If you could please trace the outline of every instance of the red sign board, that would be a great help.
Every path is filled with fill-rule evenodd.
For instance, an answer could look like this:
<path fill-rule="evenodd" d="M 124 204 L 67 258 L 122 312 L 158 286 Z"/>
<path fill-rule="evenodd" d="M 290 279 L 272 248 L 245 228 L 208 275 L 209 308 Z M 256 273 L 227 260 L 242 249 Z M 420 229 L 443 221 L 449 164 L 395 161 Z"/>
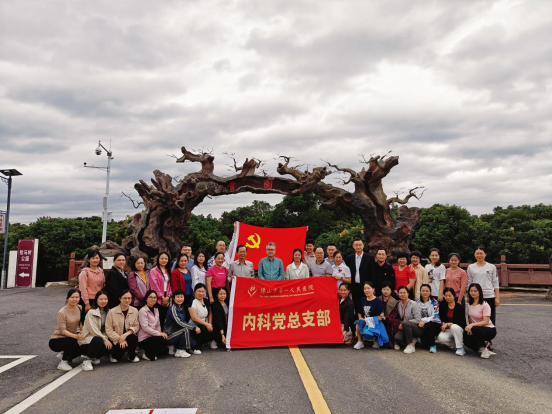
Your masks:
<path fill-rule="evenodd" d="M 229 324 L 227 347 L 232 349 L 237 348 L 245 348 L 330 343 L 343 343 L 339 310 L 339 303 L 335 288 L 335 278 L 318 277 L 284 281 L 268 281 L 241 277 L 237 277 L 234 281 L 232 288 L 228 326 Z"/>
<path fill-rule="evenodd" d="M 22 239 L 18 241 L 18 245 L 16 269 L 16 287 L 30 287 L 32 283 L 33 274 L 34 252 L 35 239 Z"/>

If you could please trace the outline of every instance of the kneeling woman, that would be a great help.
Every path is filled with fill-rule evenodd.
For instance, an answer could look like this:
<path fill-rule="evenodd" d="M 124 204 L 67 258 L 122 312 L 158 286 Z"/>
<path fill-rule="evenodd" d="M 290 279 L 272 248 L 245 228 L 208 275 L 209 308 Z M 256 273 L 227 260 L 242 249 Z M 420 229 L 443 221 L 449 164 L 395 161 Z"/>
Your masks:
<path fill-rule="evenodd" d="M 197 283 L 194 289 L 194 299 L 188 310 L 190 315 L 191 321 L 196 324 L 196 326 L 200 328 L 200 333 L 195 336 L 196 344 L 196 348 L 193 352 L 194 355 L 198 355 L 202 353 L 199 349 L 202 345 L 213 340 L 213 335 L 212 316 L 210 312 L 209 302 L 205 300 L 206 290 L 206 286 L 201 283 Z"/>
<path fill-rule="evenodd" d="M 78 304 L 81 299 L 80 291 L 77 289 L 70 289 L 67 294 L 65 306 L 58 311 L 57 316 L 57 326 L 49 342 L 50 349 L 55 352 L 59 352 L 58 356 L 61 360 L 56 369 L 69 372 L 73 368 L 68 364 L 74 358 L 80 355 L 80 353 L 78 341 L 83 339 L 83 335 L 78 332 L 81 322 L 81 317 L 82 307 Z"/>
<path fill-rule="evenodd" d="M 92 364 L 99 364 L 102 356 L 107 355 L 112 348 L 112 344 L 107 336 L 105 329 L 107 314 L 109 312 L 108 301 L 108 297 L 106 292 L 102 290 L 95 295 L 94 304 L 91 310 L 87 313 L 83 327 L 82 334 L 84 338 L 79 343 L 81 346 L 81 353 L 85 350 L 86 357 L 82 364 L 83 371 L 89 371 L 93 370 Z"/>
<path fill-rule="evenodd" d="M 441 330 L 437 338 L 440 343 L 456 350 L 456 355 L 462 356 L 466 354 L 463 342 L 463 334 L 466 324 L 465 307 L 459 302 L 454 288 L 446 287 L 444 290 L 444 300 L 440 305 L 439 309 L 440 313 L 440 320 L 442 321 Z"/>
<path fill-rule="evenodd" d="M 481 351 L 481 357 L 487 359 L 493 354 L 488 348 L 488 342 L 492 340 L 496 335 L 496 329 L 491 320 L 491 316 L 492 310 L 488 303 L 484 301 L 482 287 L 476 283 L 472 283 L 469 287 L 468 292 L 469 296 L 468 317 L 469 324 L 465 327 L 464 338 L 464 343 L 470 348 L 476 351 Z"/>
<path fill-rule="evenodd" d="M 415 345 L 417 341 L 417 338 L 423 336 L 423 328 L 419 327 L 419 323 L 421 319 L 421 313 L 418 304 L 414 301 L 409 299 L 409 291 L 407 287 L 403 285 L 398 288 L 398 292 L 400 301 L 397 306 L 401 323 L 398 328 L 399 329 L 394 338 L 395 342 L 393 349 L 400 350 L 400 344 L 406 344 L 406 348 L 404 349 L 404 353 L 409 354 L 415 352 Z"/>
<path fill-rule="evenodd" d="M 173 305 L 169 308 L 166 319 L 164 328 L 164 332 L 168 335 L 167 342 L 169 346 L 169 354 L 185 358 L 190 357 L 195 347 L 195 340 L 190 336 L 191 332 L 198 334 L 202 333 L 199 328 L 187 322 L 189 320 L 187 310 L 184 304 L 185 300 L 185 296 L 184 292 L 180 290 L 173 291 Z M 176 347 L 176 352 L 173 351 Z"/>
<path fill-rule="evenodd" d="M 139 310 L 140 331 L 138 333 L 138 345 L 144 352 L 141 358 L 151 361 L 155 361 L 157 357 L 168 353 L 167 342 L 167 334 L 161 330 L 161 326 L 157 304 L 158 299 L 157 294 L 154 290 L 150 290 L 145 295 L 146 301 L 146 305 Z"/>
<path fill-rule="evenodd" d="M 112 354 L 109 360 L 114 363 L 120 361 L 126 352 L 128 352 L 128 358 L 131 363 L 140 361 L 136 355 L 136 348 L 138 341 L 137 333 L 139 332 L 140 328 L 138 310 L 130 305 L 132 299 L 132 295 L 128 290 L 124 290 L 121 294 L 120 301 L 120 305 L 110 310 L 107 315 L 105 326 L 106 333 L 108 337 L 113 344 Z"/>
<path fill-rule="evenodd" d="M 339 292 L 340 296 L 339 303 L 340 320 L 342 328 L 343 341 L 347 345 L 351 345 L 353 340 L 353 333 L 355 317 L 355 309 L 354 304 L 352 300 L 349 295 L 350 293 L 350 288 L 347 283 L 343 282 L 339 288 Z"/>
<path fill-rule="evenodd" d="M 381 290 L 382 294 L 379 298 L 381 299 L 384 306 L 384 315 L 383 322 L 389 338 L 389 343 L 385 346 L 394 347 L 394 335 L 398 332 L 401 321 L 398 314 L 398 306 L 397 308 L 398 301 L 392 296 L 393 288 L 393 284 L 388 281 L 384 281 L 381 286 Z"/>
<path fill-rule="evenodd" d="M 418 326 L 424 330 L 421 339 L 423 344 L 429 347 L 429 353 L 436 353 L 437 349 L 436 350 L 435 340 L 441 328 L 441 323 L 439 311 L 439 303 L 430 297 L 431 293 L 431 286 L 428 284 L 422 284 L 420 291 L 420 299 L 417 300 L 417 303 L 420 308 L 421 315 L 421 319 Z"/>
<path fill-rule="evenodd" d="M 211 349 L 217 349 L 219 345 L 226 346 L 226 338 L 228 322 L 228 315 L 229 309 L 226 303 L 226 291 L 222 289 L 217 292 L 217 300 L 213 303 L 211 309 L 214 341 L 211 341 Z"/>
<path fill-rule="evenodd" d="M 362 297 L 357 308 L 357 313 L 358 319 L 363 321 L 367 318 L 376 317 L 382 320 L 384 316 L 384 308 L 382 300 L 374 296 L 375 290 L 371 282 L 364 282 L 364 291 L 365 297 Z M 360 349 L 364 348 L 363 339 L 359 328 L 359 324 L 356 325 L 357 342 L 354 346 L 354 349 Z M 379 348 L 378 339 L 374 337 L 373 342 L 373 348 Z"/>

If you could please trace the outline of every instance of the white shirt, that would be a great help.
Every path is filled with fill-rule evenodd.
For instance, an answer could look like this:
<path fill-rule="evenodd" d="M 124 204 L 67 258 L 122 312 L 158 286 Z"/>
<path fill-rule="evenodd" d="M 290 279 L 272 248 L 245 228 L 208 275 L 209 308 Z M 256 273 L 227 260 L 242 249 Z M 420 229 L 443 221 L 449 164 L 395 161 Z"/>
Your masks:
<path fill-rule="evenodd" d="M 362 255 L 356 255 L 356 268 L 355 283 L 359 283 L 360 285 L 360 278 L 359 269 L 363 253 L 360 254 Z"/>
<path fill-rule="evenodd" d="M 209 311 L 206 305 L 202 305 L 197 299 L 194 299 L 192 303 L 191 307 L 197 310 L 197 314 L 199 318 L 205 320 L 203 321 L 208 322 L 208 317 Z M 204 299 L 204 304 L 205 302 L 205 297 Z"/>
<path fill-rule="evenodd" d="M 351 273 L 349 267 L 344 263 L 346 262 L 340 262 L 342 263 L 338 266 L 334 264 L 332 267 L 333 269 L 333 275 L 331 276 L 341 276 L 342 279 L 338 280 L 337 281 L 337 286 L 339 292 L 339 287 L 343 282 L 342 278 L 349 278 L 351 277 Z"/>

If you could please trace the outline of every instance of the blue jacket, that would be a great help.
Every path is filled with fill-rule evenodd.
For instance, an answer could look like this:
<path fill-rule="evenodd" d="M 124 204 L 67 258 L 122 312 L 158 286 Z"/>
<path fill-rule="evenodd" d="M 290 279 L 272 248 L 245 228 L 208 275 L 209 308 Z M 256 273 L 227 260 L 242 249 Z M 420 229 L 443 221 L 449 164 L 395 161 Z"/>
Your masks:
<path fill-rule="evenodd" d="M 166 317 L 164 328 L 164 332 L 168 335 L 168 340 L 183 334 L 186 339 L 186 349 L 190 349 L 195 346 L 195 341 L 190 335 L 190 331 L 195 331 L 195 326 L 185 321 L 188 320 L 187 311 L 183 308 L 173 303 L 168 310 Z"/>
<path fill-rule="evenodd" d="M 359 330 L 363 339 L 368 340 L 377 339 L 379 345 L 381 346 L 384 344 L 389 342 L 389 338 L 384 325 L 377 317 L 370 318 L 374 321 L 375 327 L 371 328 L 367 326 L 365 320 L 358 320 L 354 322 L 358 324 Z"/>

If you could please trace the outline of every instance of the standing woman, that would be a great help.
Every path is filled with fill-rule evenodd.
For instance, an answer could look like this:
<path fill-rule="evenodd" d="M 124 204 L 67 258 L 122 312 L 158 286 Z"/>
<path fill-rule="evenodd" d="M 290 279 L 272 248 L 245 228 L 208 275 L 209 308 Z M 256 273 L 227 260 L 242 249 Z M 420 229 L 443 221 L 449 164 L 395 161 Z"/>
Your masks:
<path fill-rule="evenodd" d="M 395 350 L 400 350 L 400 343 L 406 344 L 404 351 L 405 354 L 410 354 L 415 352 L 415 345 L 417 341 L 417 338 L 423 336 L 423 328 L 418 327 L 421 319 L 421 314 L 420 309 L 417 303 L 408 297 L 409 292 L 406 286 L 400 286 L 398 289 L 399 298 L 400 300 L 397 306 L 399 317 L 401 321 L 397 332 L 394 337 L 395 342 L 394 347 Z"/>
<path fill-rule="evenodd" d="M 339 290 L 340 297 L 339 301 L 340 323 L 341 321 L 343 339 L 344 343 L 348 345 L 352 344 L 354 332 L 353 331 L 355 324 L 354 325 L 355 317 L 355 310 L 354 303 L 349 295 L 350 295 L 350 286 L 346 283 L 341 283 Z"/>
<path fill-rule="evenodd" d="M 139 310 L 139 317 L 140 329 L 138 333 L 138 346 L 144 351 L 142 358 L 149 361 L 155 361 L 157 357 L 168 353 L 167 342 L 166 342 L 168 335 L 162 331 L 159 316 L 157 298 L 157 293 L 153 290 L 149 290 L 146 294 L 146 305 Z"/>
<path fill-rule="evenodd" d="M 466 326 L 466 321 L 465 308 L 461 303 L 457 301 L 456 295 L 454 289 L 447 287 L 444 290 L 444 300 L 440 305 L 439 309 L 440 313 L 440 320 L 442 321 L 441 330 L 438 336 L 438 339 L 440 343 L 456 350 L 456 355 L 462 356 L 466 354 L 463 342 L 463 333 Z"/>
<path fill-rule="evenodd" d="M 222 252 L 217 252 L 214 257 L 214 265 L 210 267 L 207 271 L 206 276 L 207 288 L 209 299 L 210 304 L 213 304 L 215 300 L 220 289 L 226 289 L 228 269 L 223 266 L 225 259 L 225 254 Z"/>
<path fill-rule="evenodd" d="M 192 354 L 196 355 L 200 355 L 201 351 L 198 349 L 204 344 L 213 340 L 213 327 L 211 322 L 212 318 L 209 307 L 209 301 L 205 300 L 206 286 L 200 283 L 194 287 L 194 299 L 189 309 L 189 311 L 191 322 L 194 322 L 196 326 L 200 328 L 200 333 L 195 335 L 196 347 Z"/>
<path fill-rule="evenodd" d="M 149 273 L 145 269 L 145 258 L 140 257 L 136 259 L 132 267 L 133 269 L 131 273 L 129 274 L 128 279 L 129 290 L 133 297 L 132 306 L 139 308 L 145 305 L 145 294 L 150 288 L 149 277 Z"/>
<path fill-rule="evenodd" d="M 467 271 L 467 283 L 471 285 L 471 284 L 475 283 L 479 284 L 483 292 L 483 300 L 489 304 L 491 311 L 491 320 L 493 324 L 496 324 L 496 307 L 500 305 L 499 296 L 499 283 L 496 266 L 493 265 L 485 261 L 486 256 L 485 247 L 479 246 L 475 251 L 474 255 L 477 262 L 469 265 Z"/>
<path fill-rule="evenodd" d="M 309 278 L 309 269 L 308 265 L 302 262 L 302 249 L 294 249 L 293 254 L 293 261 L 287 266 L 284 277 L 285 280 L 292 280 L 305 278 Z"/>
<path fill-rule="evenodd" d="M 384 316 L 383 320 L 389 339 L 388 346 L 393 347 L 394 345 L 394 335 L 398 332 L 401 321 L 399 317 L 397 304 L 398 302 L 392 295 L 394 285 L 388 281 L 384 281 L 381 285 L 381 290 L 382 294 L 379 298 L 381 299 L 384 306 Z"/>
<path fill-rule="evenodd" d="M 195 260 L 191 270 L 192 280 L 192 292 L 194 291 L 195 287 L 198 283 L 203 283 L 201 284 L 206 285 L 206 274 L 207 270 L 206 261 L 206 253 L 202 250 L 198 250 L 195 254 Z"/>
<path fill-rule="evenodd" d="M 464 336 L 464 344 L 475 351 L 481 351 L 481 358 L 488 359 L 493 353 L 488 348 L 489 343 L 496 335 L 496 328 L 490 319 L 491 315 L 491 308 L 487 302 L 483 300 L 483 292 L 481 286 L 475 282 L 469 285 L 468 294 L 469 303 L 468 310 L 468 320 L 469 324 L 465 327 Z"/>
<path fill-rule="evenodd" d="M 165 323 L 164 332 L 168 334 L 167 343 L 169 346 L 169 354 L 184 358 L 190 357 L 195 347 L 195 341 L 191 336 L 191 331 L 200 334 L 201 330 L 194 325 L 188 323 L 189 318 L 187 310 L 184 306 L 185 295 L 183 291 L 178 290 L 173 292 L 173 303 L 169 309 Z"/>
<path fill-rule="evenodd" d="M 156 266 L 150 270 L 150 288 L 155 291 L 157 295 L 157 301 L 160 306 L 158 310 L 161 324 L 161 328 L 163 328 L 168 308 L 170 304 L 170 298 L 172 294 L 172 290 L 170 280 L 170 275 L 168 265 L 170 258 L 168 254 L 163 252 L 158 255 L 156 262 Z"/>
<path fill-rule="evenodd" d="M 80 332 L 82 307 L 78 304 L 81 299 L 81 295 L 78 289 L 70 289 L 67 294 L 65 306 L 58 311 L 57 316 L 57 326 L 49 342 L 49 346 L 52 351 L 62 353 L 57 355 L 61 360 L 56 369 L 64 371 L 69 371 L 73 368 L 68 364 L 74 358 L 80 355 L 79 346 L 78 341 L 84 338 Z"/>
<path fill-rule="evenodd" d="M 375 290 L 372 282 L 366 281 L 364 284 L 364 291 L 365 297 L 362 297 L 357 308 L 357 312 L 358 320 L 365 320 L 366 318 L 379 317 L 382 321 L 384 313 L 383 301 L 375 296 Z M 356 326 L 357 343 L 354 345 L 354 349 L 360 349 L 364 348 L 363 339 L 361 335 L 358 322 Z M 376 337 L 373 341 L 373 348 L 380 348 Z"/>
<path fill-rule="evenodd" d="M 440 251 L 436 248 L 431 248 L 429 258 L 431 263 L 426 265 L 425 268 L 428 274 L 429 282 L 432 291 L 431 295 L 433 299 L 437 299 L 439 302 L 443 300 L 443 291 L 445 286 L 446 270 L 445 266 L 440 262 Z"/>
<path fill-rule="evenodd" d="M 172 292 L 179 290 L 185 292 L 185 308 L 189 307 L 193 299 L 192 277 L 191 272 L 187 269 L 188 265 L 189 259 L 187 255 L 183 253 L 180 253 L 177 258 L 176 263 L 176 267 L 171 274 L 171 286 Z"/>
<path fill-rule="evenodd" d="M 446 271 L 445 288 L 450 288 L 454 289 L 459 304 L 464 304 L 464 298 L 467 285 L 467 273 L 462 269 L 459 266 L 461 260 L 459 253 L 450 253 L 448 257 L 450 266 Z"/>
<path fill-rule="evenodd" d="M 105 282 L 105 277 L 103 269 L 100 266 L 101 261 L 104 259 L 99 250 L 90 250 L 87 254 L 84 261 L 84 268 L 79 275 L 78 280 L 79 284 L 78 287 L 81 292 L 83 301 L 85 306 L 85 312 L 88 312 L 92 307 L 96 293 L 104 288 Z"/>
<path fill-rule="evenodd" d="M 213 331 L 213 336 L 214 338 L 211 342 L 211 349 L 217 349 L 219 345 L 226 346 L 226 338 L 228 323 L 228 317 L 229 309 L 226 303 L 226 290 L 220 289 L 217 295 L 217 300 L 213 304 L 211 308 Z"/>
<path fill-rule="evenodd" d="M 112 344 L 107 336 L 105 328 L 107 314 L 109 311 L 107 292 L 103 291 L 99 291 L 95 297 L 95 306 L 87 313 L 83 327 L 82 334 L 84 338 L 78 342 L 81 347 L 81 353 L 86 355 L 85 359 L 82 364 L 83 371 L 93 371 L 93 364 L 99 364 L 101 357 L 109 353 L 112 348 Z"/>
<path fill-rule="evenodd" d="M 114 344 L 110 361 L 114 363 L 121 360 L 125 352 L 128 352 L 128 358 L 131 363 L 140 361 L 136 355 L 136 348 L 138 340 L 137 334 L 140 329 L 138 310 L 130 305 L 132 299 L 132 295 L 128 290 L 123 291 L 119 299 L 120 304 L 108 312 L 105 325 L 106 334 L 112 343 Z"/>
<path fill-rule="evenodd" d="M 129 289 L 128 277 L 124 270 L 126 265 L 126 256 L 122 253 L 117 253 L 114 257 L 113 265 L 106 277 L 106 289 L 110 303 L 114 306 L 118 305 L 121 292 Z"/>
<path fill-rule="evenodd" d="M 396 253 L 397 260 L 398 266 L 393 267 L 395 274 L 395 286 L 406 286 L 411 296 L 414 297 L 413 290 L 416 283 L 416 274 L 414 270 L 408 265 L 408 253 L 401 251 Z M 395 291 L 395 294 L 398 294 L 398 291 Z"/>
<path fill-rule="evenodd" d="M 334 263 L 332 266 L 333 272 L 332 276 L 337 282 L 338 296 L 340 293 L 340 285 L 344 283 L 349 284 L 351 283 L 351 272 L 348 266 L 344 263 L 342 254 L 338 249 L 334 253 Z"/>
<path fill-rule="evenodd" d="M 441 323 L 439 309 L 439 304 L 435 299 L 431 298 L 431 286 L 428 284 L 422 284 L 420 291 L 421 296 L 417 303 L 420 309 L 421 319 L 417 326 L 424 329 L 421 338 L 423 344 L 429 347 L 429 353 L 437 353 L 435 341 L 436 336 L 438 335 L 441 329 Z"/>

